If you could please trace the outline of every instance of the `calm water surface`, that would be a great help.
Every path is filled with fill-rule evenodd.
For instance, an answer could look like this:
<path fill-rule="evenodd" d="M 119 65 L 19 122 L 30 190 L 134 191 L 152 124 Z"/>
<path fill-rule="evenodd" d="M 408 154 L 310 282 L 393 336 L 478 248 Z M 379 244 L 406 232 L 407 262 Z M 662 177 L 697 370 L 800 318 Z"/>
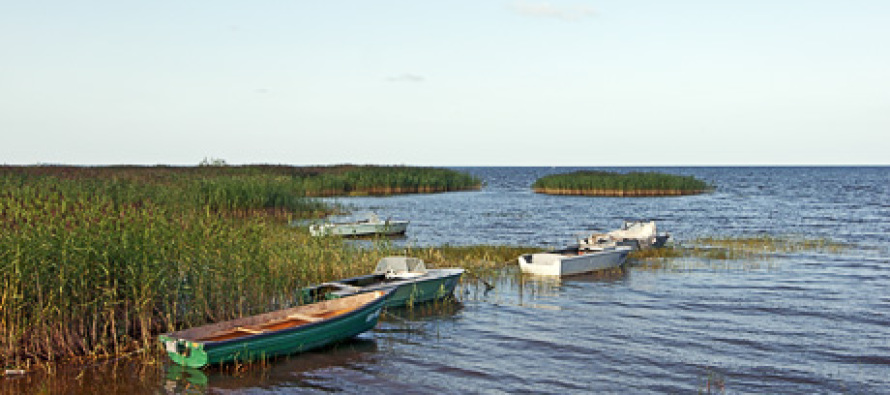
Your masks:
<path fill-rule="evenodd" d="M 569 242 L 581 233 L 617 228 L 625 218 L 653 218 L 681 244 L 701 236 L 795 235 L 810 238 L 829 238 L 852 246 L 841 252 L 811 251 L 783 254 L 767 261 L 733 262 L 693 259 L 675 260 L 660 268 L 638 264 L 616 273 L 551 280 L 524 277 L 507 268 L 489 291 L 467 280 L 458 287 L 456 303 L 434 308 L 390 311 L 375 330 L 336 347 L 274 361 L 270 369 L 259 373 L 235 376 L 211 370 L 200 374 L 199 385 L 188 385 L 189 375 L 168 366 L 168 377 L 152 389 L 161 393 L 196 388 L 201 392 L 228 394 L 327 393 L 704 393 L 890 393 L 890 168 L 708 168 L 610 169 L 619 171 L 652 170 L 695 176 L 719 186 L 715 193 L 697 196 L 664 198 L 598 198 L 537 195 L 528 186 L 541 175 L 574 170 L 569 168 L 462 168 L 487 182 L 481 191 L 377 198 L 343 198 L 336 201 L 356 208 L 412 221 L 403 243 L 415 246 L 497 244 L 551 247 Z"/>

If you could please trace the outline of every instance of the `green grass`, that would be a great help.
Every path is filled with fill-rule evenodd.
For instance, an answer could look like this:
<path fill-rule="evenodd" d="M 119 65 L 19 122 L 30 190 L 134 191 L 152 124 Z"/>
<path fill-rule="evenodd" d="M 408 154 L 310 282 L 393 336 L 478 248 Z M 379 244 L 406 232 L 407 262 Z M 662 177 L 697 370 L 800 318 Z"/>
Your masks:
<path fill-rule="evenodd" d="M 585 195 L 600 196 L 664 196 L 683 195 L 703 193 L 714 189 L 709 184 L 690 176 L 683 176 L 650 172 L 642 172 L 620 173 L 600 171 L 577 171 L 571 173 L 550 175 L 537 179 L 532 187 L 536 192 L 551 194 Z"/>
<path fill-rule="evenodd" d="M 323 168 L 299 168 L 278 166 L 128 167 L 0 167 L 0 365 L 11 368 L 32 364 L 116 355 L 153 347 L 157 333 L 286 307 L 296 302 L 298 288 L 308 285 L 369 272 L 382 256 L 398 253 L 384 243 L 369 249 L 352 248 L 336 238 L 311 238 L 303 231 L 287 226 L 287 218 L 312 218 L 333 209 L 319 200 L 306 197 L 313 188 L 308 180 L 345 180 L 338 193 L 375 189 L 375 182 L 386 182 L 387 191 L 397 187 L 419 191 L 467 187 L 468 183 L 450 183 L 450 177 L 467 180 L 464 175 L 425 168 L 339 166 Z"/>
<path fill-rule="evenodd" d="M 62 166 L 40 166 L 30 167 L 0 166 L 0 177 L 6 184 L 23 186 L 49 179 L 55 181 L 73 181 L 95 188 L 98 193 L 107 192 L 116 199 L 131 199 L 147 198 L 164 203 L 182 204 L 187 201 L 200 206 L 207 205 L 222 209 L 255 209 L 284 208 L 297 211 L 307 211 L 302 205 L 312 201 L 304 197 L 365 194 L 420 193 L 443 192 L 476 189 L 481 186 L 481 180 L 468 174 L 448 169 L 425 167 L 391 166 L 366 166 L 346 165 L 314 167 L 275 166 L 271 165 L 221 166 L 204 165 L 193 167 L 155 166 L 151 167 L 131 166 L 84 167 Z"/>
<path fill-rule="evenodd" d="M 386 195 L 390 194 L 444 192 L 472 189 L 478 189 L 481 185 L 481 181 L 473 176 L 447 169 L 416 167 L 388 166 L 338 166 L 318 176 L 304 178 L 303 183 L 305 189 L 310 196 L 361 195 Z"/>

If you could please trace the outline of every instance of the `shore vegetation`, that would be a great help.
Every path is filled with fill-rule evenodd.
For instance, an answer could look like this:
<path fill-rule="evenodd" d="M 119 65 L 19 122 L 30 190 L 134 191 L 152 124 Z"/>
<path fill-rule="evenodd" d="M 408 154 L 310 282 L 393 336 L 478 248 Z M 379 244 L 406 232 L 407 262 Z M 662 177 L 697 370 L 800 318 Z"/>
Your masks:
<path fill-rule="evenodd" d="M 373 248 L 356 248 L 337 238 L 312 238 L 306 231 L 287 226 L 288 219 L 316 217 L 332 210 L 327 203 L 310 196 L 362 193 L 419 192 L 444 191 L 478 187 L 478 179 L 449 170 L 424 168 L 349 166 L 306 168 L 279 166 L 228 166 L 217 161 L 194 167 L 76 167 L 66 166 L 0 167 L 0 366 L 7 370 L 28 370 L 31 366 L 116 356 L 154 348 L 157 333 L 284 308 L 300 302 L 298 296 L 300 287 L 369 272 L 382 256 L 403 253 L 383 242 Z M 417 251 L 432 264 L 453 265 L 475 261 L 487 268 L 486 259 L 503 259 L 469 250 L 455 253 L 443 250 Z"/>

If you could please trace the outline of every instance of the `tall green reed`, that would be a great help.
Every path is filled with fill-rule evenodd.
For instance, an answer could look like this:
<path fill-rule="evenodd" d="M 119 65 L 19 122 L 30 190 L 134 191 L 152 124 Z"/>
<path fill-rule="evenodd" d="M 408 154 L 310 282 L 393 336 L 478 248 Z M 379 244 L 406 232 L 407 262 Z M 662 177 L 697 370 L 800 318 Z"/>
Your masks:
<path fill-rule="evenodd" d="M 536 190 L 553 192 L 560 191 L 601 191 L 605 192 L 614 191 L 642 191 L 649 192 L 659 191 L 666 192 L 670 191 L 699 193 L 714 189 L 710 185 L 691 176 L 684 176 L 652 172 L 638 172 L 622 173 L 599 171 L 589 171 L 584 170 L 563 174 L 555 174 L 542 177 L 535 181 L 532 186 Z"/>
<path fill-rule="evenodd" d="M 311 238 L 302 230 L 288 227 L 283 218 L 315 216 L 332 209 L 322 202 L 307 197 L 307 180 L 325 179 L 317 189 L 339 184 L 341 194 L 376 188 L 462 188 L 477 181 L 464 177 L 464 183 L 454 183 L 454 173 L 428 169 L 356 167 L 300 168 L 277 166 L 172 168 L 168 167 L 112 167 L 95 168 L 61 167 L 0 167 L 0 364 L 6 367 L 114 355 L 151 347 L 158 333 L 299 304 L 299 289 L 308 285 L 369 272 L 382 256 L 401 252 L 382 242 L 374 248 L 353 248 L 337 238 Z"/>

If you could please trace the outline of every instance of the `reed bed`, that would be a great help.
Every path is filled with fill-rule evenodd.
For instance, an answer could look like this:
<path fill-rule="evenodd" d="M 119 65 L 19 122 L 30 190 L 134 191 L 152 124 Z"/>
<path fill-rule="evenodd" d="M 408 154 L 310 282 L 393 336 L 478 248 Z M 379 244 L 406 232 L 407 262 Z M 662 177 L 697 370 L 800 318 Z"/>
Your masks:
<path fill-rule="evenodd" d="M 184 201 L 197 199 L 198 204 L 209 204 L 224 209 L 262 208 L 309 204 L 313 201 L 297 198 L 348 195 L 381 195 L 399 193 L 430 193 L 477 189 L 481 187 L 481 180 L 465 173 L 443 168 L 398 166 L 366 166 L 346 165 L 315 167 L 261 165 L 231 166 L 224 165 L 204 165 L 192 167 L 155 166 L 151 167 L 133 166 L 82 167 L 68 166 L 0 166 L 0 177 L 21 184 L 43 179 L 72 180 L 91 184 L 100 189 L 110 180 L 115 181 L 114 187 L 121 188 L 115 196 L 148 196 L 156 199 L 167 197 L 163 202 L 180 204 Z M 306 211 L 301 207 L 288 207 L 293 210 Z M 161 190 L 158 186 L 168 187 Z"/>
<path fill-rule="evenodd" d="M 347 166 L 336 168 L 315 177 L 308 177 L 303 179 L 303 186 L 309 196 L 366 195 L 389 195 L 394 194 L 446 192 L 481 188 L 481 182 L 478 178 L 462 173 L 446 169 L 418 167 L 388 166 L 367 166 L 355 167 Z"/>
<path fill-rule="evenodd" d="M 287 226 L 285 218 L 312 217 L 331 210 L 326 204 L 307 197 L 305 179 L 326 176 L 326 172 L 356 174 L 364 170 L 350 167 L 311 169 L 266 166 L 169 168 L 165 167 L 115 167 L 95 168 L 54 166 L 50 167 L 0 167 L 0 364 L 6 369 L 27 368 L 32 365 L 115 356 L 152 348 L 156 334 L 281 308 L 297 304 L 300 287 L 368 272 L 381 257 L 394 253 L 386 244 L 365 250 L 349 246 L 336 238 L 311 238 L 304 232 Z M 361 185 L 370 186 L 384 175 L 376 174 Z M 400 174 L 406 169 L 396 168 L 391 170 Z"/>
<path fill-rule="evenodd" d="M 600 171 L 578 171 L 570 173 L 549 175 L 538 179 L 532 186 L 535 192 L 548 194 L 571 195 L 600 196 L 637 197 L 648 196 L 678 196 L 704 193 L 715 189 L 710 184 L 690 176 L 683 176 L 651 172 L 642 172 L 620 173 Z"/>

